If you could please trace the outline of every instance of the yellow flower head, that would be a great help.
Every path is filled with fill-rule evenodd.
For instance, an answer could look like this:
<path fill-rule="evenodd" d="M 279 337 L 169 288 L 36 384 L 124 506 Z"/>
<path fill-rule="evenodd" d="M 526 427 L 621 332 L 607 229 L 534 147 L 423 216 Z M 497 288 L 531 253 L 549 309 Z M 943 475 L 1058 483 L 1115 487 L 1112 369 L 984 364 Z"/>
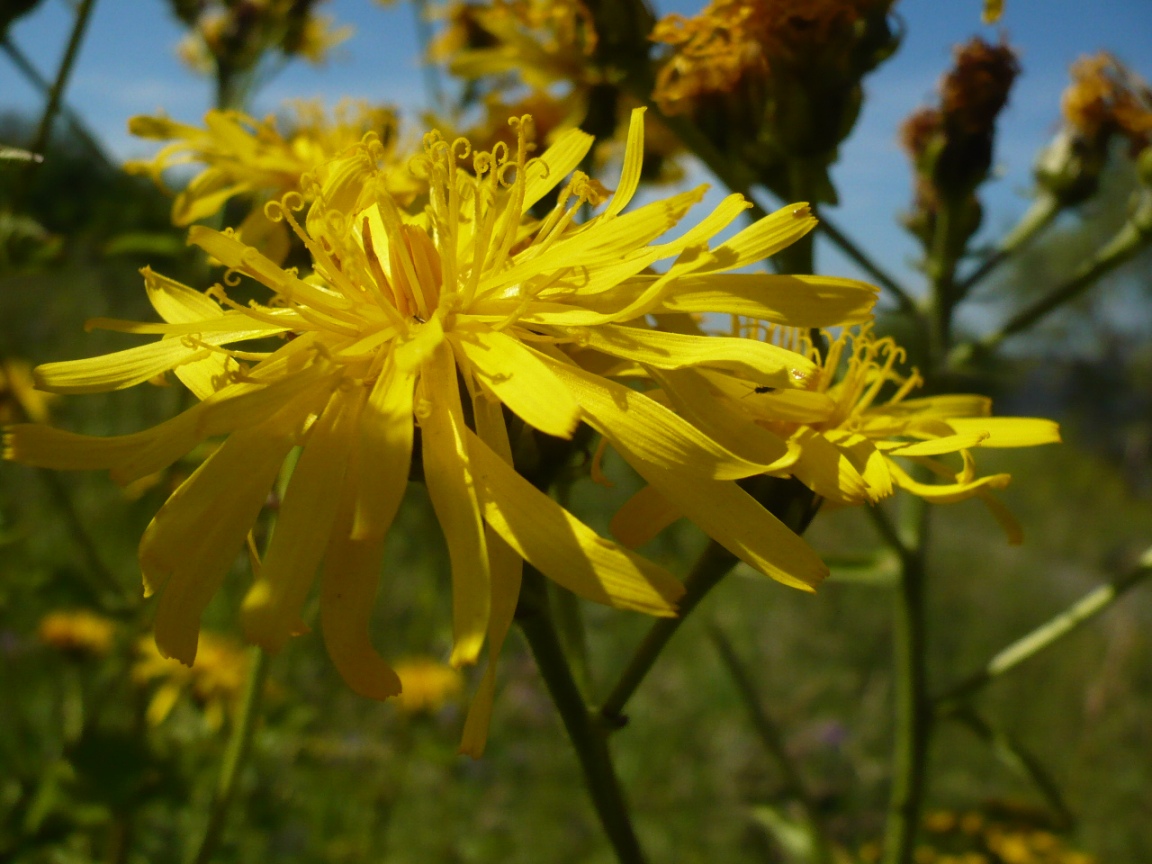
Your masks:
<path fill-rule="evenodd" d="M 450 701 L 459 697 L 463 687 L 463 678 L 459 671 L 450 666 L 427 657 L 415 657 L 396 662 L 395 670 L 402 683 L 403 689 L 398 700 L 399 707 L 407 714 L 435 714 Z"/>
<path fill-rule="evenodd" d="M 453 3 L 445 14 L 448 24 L 429 49 L 429 59 L 435 62 L 447 62 L 453 75 L 475 79 L 512 73 L 531 90 L 542 90 L 560 82 L 587 84 L 596 76 L 589 65 L 597 40 L 592 17 L 581 0 L 498 0 L 493 4 Z"/>
<path fill-rule="evenodd" d="M 147 173 L 162 187 L 162 174 L 171 167 L 188 164 L 203 164 L 203 168 L 174 199 L 172 222 L 181 227 L 214 215 L 234 196 L 249 198 L 253 207 L 237 232 L 249 243 L 260 246 L 268 256 L 280 262 L 286 256 L 289 239 L 283 224 L 270 221 L 262 209 L 265 202 L 299 188 L 302 176 L 320 171 L 325 163 L 343 151 L 368 139 L 377 142 L 376 155 L 381 165 L 395 165 L 397 118 L 391 109 L 355 101 L 344 101 L 337 105 L 330 120 L 319 102 L 299 101 L 290 104 L 294 117 L 286 122 L 269 117 L 259 121 L 238 111 L 209 110 L 203 129 L 161 117 L 138 116 L 129 120 L 129 132 L 143 138 L 170 142 L 149 161 L 126 162 L 125 169 L 135 173 Z M 407 204 L 423 187 L 404 171 L 393 171 L 390 192 Z"/>
<path fill-rule="evenodd" d="M 60 611 L 50 612 L 41 619 L 37 632 L 39 640 L 44 644 L 75 655 L 103 656 L 109 653 L 115 640 L 116 625 L 113 621 L 86 610 Z"/>
<path fill-rule="evenodd" d="M 165 338 L 107 356 L 38 367 L 39 386 L 64 393 L 132 387 L 171 369 L 202 402 L 152 430 L 115 438 L 92 438 L 32 425 L 12 427 L 6 437 L 8 458 L 53 468 L 106 468 L 123 484 L 170 464 L 209 436 L 228 437 L 173 494 L 146 531 L 139 550 L 147 593 L 159 593 L 155 634 L 162 653 L 192 662 L 201 613 L 233 562 L 290 450 L 301 448 L 263 564 L 244 603 L 243 622 L 249 638 L 273 651 L 304 629 L 301 611 L 321 564 L 320 621 L 331 658 L 355 690 L 379 698 L 398 693 L 401 681 L 372 648 L 367 631 L 386 534 L 403 497 L 414 452 L 449 548 L 453 581 L 454 665 L 475 662 L 486 634 L 494 657 L 512 620 L 523 561 L 584 598 L 626 609 L 671 616 L 683 587 L 663 569 L 598 536 L 516 472 L 505 409 L 539 433 L 568 439 L 581 421 L 599 431 L 647 481 L 747 563 L 789 584 L 809 588 L 827 573 L 817 555 L 733 482 L 763 472 L 787 453 L 783 447 L 742 455 L 730 451 L 653 399 L 574 363 L 576 352 L 647 370 L 723 370 L 757 386 L 803 389 L 819 372 L 812 359 L 763 341 L 652 331 L 645 316 L 719 312 L 808 327 L 867 319 L 876 289 L 853 280 L 724 273 L 760 260 L 810 231 L 816 221 L 802 204 L 764 218 L 714 248 L 707 242 L 749 206 L 738 194 L 675 239 L 657 242 L 704 193 L 702 187 L 624 212 L 640 182 L 644 111 L 633 113 L 623 170 L 614 194 L 578 171 L 565 181 L 593 144 L 589 135 L 569 130 L 538 158 L 530 158 L 522 117 L 516 147 L 471 153 L 469 143 L 429 133 L 411 168 L 429 187 L 428 205 L 416 217 L 404 214 L 371 147 L 357 147 L 319 171 L 305 224 L 292 214 L 302 197 L 289 195 L 279 212 L 311 252 L 314 269 L 307 277 L 280 267 L 230 233 L 194 226 L 189 239 L 228 267 L 227 285 L 245 276 L 267 288 L 269 301 L 240 307 L 220 284 L 202 293 L 146 270 L 146 287 L 163 325 L 97 320 L 91 324 Z M 556 203 L 542 220 L 530 219 L 531 208 L 559 186 Z M 604 207 L 585 223 L 574 221 L 585 205 Z M 490 704 L 492 664 L 478 700 Z"/>
<path fill-rule="evenodd" d="M 149 705 L 146 719 L 155 727 L 166 719 L 182 694 L 186 692 L 203 711 L 210 728 L 221 729 L 227 711 L 238 701 L 247 676 L 248 658 L 242 646 L 225 636 L 204 632 L 199 635 L 199 646 L 194 664 L 184 665 L 163 655 L 152 638 L 143 636 L 137 644 L 138 655 L 132 670 L 133 678 L 140 684 L 159 680 L 160 684 Z"/>
<path fill-rule="evenodd" d="M 891 337 L 876 338 L 869 325 L 823 336 L 828 346 L 815 346 L 808 330 L 753 324 L 750 333 L 810 357 L 820 370 L 803 389 L 781 390 L 758 388 L 729 376 L 707 373 L 706 381 L 746 422 L 780 437 L 796 454 L 795 461 L 773 474 L 795 477 L 831 504 L 874 504 L 901 488 L 934 503 L 948 503 L 979 496 L 1002 523 L 1012 542 L 1020 542 L 1020 528 L 989 491 L 1006 486 L 1011 477 L 1005 473 L 978 477 L 971 451 L 979 447 L 1017 447 L 1059 442 L 1058 425 L 1042 418 L 990 418 L 991 399 L 971 394 L 907 398 L 922 383 L 917 371 L 900 371 L 906 354 Z M 928 484 L 914 479 L 897 460 L 922 465 L 942 482 Z M 672 401 L 678 401 L 676 390 L 694 382 L 670 381 Z M 960 467 L 950 467 L 938 457 L 957 453 Z M 724 435 L 723 430 L 701 427 L 711 434 Z M 729 426 L 737 425 L 735 419 L 725 418 Z M 748 333 L 747 323 L 737 326 Z"/>
<path fill-rule="evenodd" d="M 724 371 L 691 369 L 658 372 L 655 377 L 668 401 L 695 426 L 735 453 L 786 451 L 765 474 L 797 478 L 830 505 L 875 504 L 901 488 L 933 503 L 951 503 L 978 496 L 1002 525 L 1013 544 L 1022 541 L 1021 527 L 990 491 L 1007 486 L 1010 474 L 978 476 L 971 450 L 980 447 L 1020 447 L 1059 442 L 1059 430 L 1055 422 L 1033 418 L 991 418 L 991 399 L 974 395 L 945 395 L 911 399 L 907 396 L 922 383 L 918 373 L 898 370 L 906 355 L 891 337 L 876 338 L 869 325 L 822 335 L 826 345 L 813 345 L 810 330 L 734 320 L 734 330 L 807 355 L 819 369 L 802 388 L 784 389 L 756 385 Z M 684 513 L 650 486 L 629 500 L 613 519 L 612 532 L 629 546 L 642 544 Z M 942 482 L 926 483 L 913 478 L 897 460 L 921 465 Z M 952 468 L 938 457 L 957 453 L 960 465 Z"/>

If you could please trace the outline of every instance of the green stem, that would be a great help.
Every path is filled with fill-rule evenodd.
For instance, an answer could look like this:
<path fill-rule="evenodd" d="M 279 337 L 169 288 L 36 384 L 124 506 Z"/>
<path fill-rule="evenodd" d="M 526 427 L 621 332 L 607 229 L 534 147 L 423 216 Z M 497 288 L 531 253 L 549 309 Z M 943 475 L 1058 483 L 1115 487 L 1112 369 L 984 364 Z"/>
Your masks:
<path fill-rule="evenodd" d="M 66 104 L 61 103 L 59 112 L 68 123 L 73 136 L 87 147 L 93 157 L 104 168 L 109 171 L 116 171 L 116 167 L 94 136 L 87 128 L 82 118 Z M 26 79 L 47 99 L 50 95 L 52 86 L 39 72 L 28 57 L 8 37 L 0 38 L 0 47 Z"/>
<path fill-rule="evenodd" d="M 956 284 L 957 297 L 963 298 L 976 285 L 989 275 L 1013 254 L 1025 246 L 1049 225 L 1062 208 L 1060 201 L 1053 194 L 1041 193 L 1016 225 L 1001 241 L 995 250 L 968 276 Z"/>
<path fill-rule="evenodd" d="M 929 326 L 928 339 L 930 362 L 930 369 L 934 371 L 941 368 L 950 346 L 952 313 L 957 299 L 954 280 L 958 258 L 955 239 L 953 235 L 958 206 L 945 201 L 937 213 L 935 231 L 927 265 L 931 286 L 929 297 L 928 322 Z"/>
<path fill-rule="evenodd" d="M 1006 647 L 994 656 L 979 670 L 935 698 L 938 714 L 945 715 L 961 710 L 962 703 L 996 679 L 1047 648 L 1107 609 L 1129 590 L 1152 574 L 1152 546 L 1144 554 L 1135 568 L 1088 593 L 1065 610 Z"/>
<path fill-rule="evenodd" d="M 981 340 L 978 345 L 963 345 L 953 352 L 950 361 L 954 364 L 964 363 L 977 348 L 990 351 L 998 347 L 1005 339 L 1030 327 L 1044 317 L 1080 295 L 1098 280 L 1132 257 L 1152 240 L 1152 192 L 1145 192 L 1142 201 L 1127 222 L 1115 236 L 1082 265 L 1070 280 L 1018 312 L 997 331 Z"/>
<path fill-rule="evenodd" d="M 845 234 L 824 213 L 818 213 L 820 222 L 818 228 L 825 235 L 846 255 L 858 265 L 883 288 L 893 295 L 901 312 L 910 314 L 915 311 L 916 303 L 904 288 L 889 274 L 884 270 Z"/>
<path fill-rule="evenodd" d="M 115 614 L 121 614 L 138 606 L 137 598 L 128 592 L 105 565 L 95 542 L 76 509 L 70 493 L 58 474 L 48 469 L 36 469 L 39 475 L 49 489 L 57 508 L 63 515 L 70 536 L 78 549 L 86 565 L 80 572 L 94 594 L 97 604 L 106 611 Z"/>
<path fill-rule="evenodd" d="M 249 667 L 239 712 L 237 716 L 227 745 L 210 808 L 209 818 L 199 847 L 192 861 L 196 864 L 210 864 L 218 848 L 229 811 L 234 798 L 240 775 L 250 752 L 260 710 L 268 666 L 268 656 L 260 647 L 249 648 Z"/>
<path fill-rule="evenodd" d="M 991 748 L 998 758 L 1012 771 L 1036 787 L 1056 816 L 1061 830 L 1069 830 L 1074 826 L 1075 818 L 1055 780 L 1035 755 L 1019 741 L 1004 731 L 995 727 L 971 708 L 966 708 L 955 716 Z"/>
<path fill-rule="evenodd" d="M 893 777 L 885 828 L 883 864 L 911 864 L 926 790 L 926 764 L 933 716 L 928 695 L 927 654 L 927 631 L 925 619 L 925 554 L 928 536 L 927 505 L 916 497 L 910 503 L 910 531 L 898 532 L 878 507 L 870 510 L 885 539 L 895 539 L 899 543 L 893 547 L 900 556 L 902 564 L 900 578 L 895 597 L 893 639 L 895 686 L 895 724 L 892 766 Z M 901 539 L 900 533 L 913 535 Z"/>
<path fill-rule="evenodd" d="M 608 750 L 607 729 L 588 708 L 573 675 L 552 620 L 546 585 L 542 575 L 526 565 L 516 619 L 528 642 L 542 677 L 561 717 L 581 766 L 594 807 L 620 864 L 643 864 L 646 860 L 632 826 L 628 808 Z"/>
<path fill-rule="evenodd" d="M 777 725 L 764 709 L 751 679 L 731 643 L 720 628 L 711 625 L 710 634 L 749 714 L 750 719 L 766 750 L 776 762 L 783 777 L 786 791 L 800 804 L 812 845 L 814 864 L 831 864 L 834 859 L 820 811 L 797 765 L 788 752 L 782 734 Z"/>
<path fill-rule="evenodd" d="M 658 618 L 652 625 L 600 709 L 601 716 L 612 727 L 621 728 L 628 720 L 622 713 L 628 701 L 645 678 L 672 637 L 699 603 L 734 567 L 738 559 L 718 543 L 711 540 L 685 580 L 685 593 L 679 602 L 677 618 Z"/>
<path fill-rule="evenodd" d="M 60 108 L 63 93 L 66 87 L 90 18 L 95 0 L 80 0 L 70 37 L 55 79 L 52 85 L 34 144 L 30 149 L 35 153 L 43 154 L 48 144 L 54 119 Z"/>
<path fill-rule="evenodd" d="M 601 718 L 612 728 L 622 728 L 627 722 L 624 707 L 651 669 L 668 642 L 700 602 L 731 570 L 738 562 L 737 557 L 715 541 L 710 541 L 685 580 L 685 595 L 679 600 L 677 617 L 656 619 L 600 709 Z M 797 480 L 761 476 L 741 481 L 741 485 L 761 504 L 796 534 L 803 534 L 819 509 L 820 500 Z"/>

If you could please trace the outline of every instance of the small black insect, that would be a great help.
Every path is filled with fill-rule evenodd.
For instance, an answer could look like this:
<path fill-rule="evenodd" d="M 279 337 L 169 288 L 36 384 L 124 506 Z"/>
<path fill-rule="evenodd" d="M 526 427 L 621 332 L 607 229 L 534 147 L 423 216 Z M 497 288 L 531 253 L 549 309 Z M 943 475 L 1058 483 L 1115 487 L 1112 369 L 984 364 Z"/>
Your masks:
<path fill-rule="evenodd" d="M 757 394 L 763 394 L 775 392 L 778 389 L 775 387 L 765 385 L 755 386 L 753 392 Z"/>

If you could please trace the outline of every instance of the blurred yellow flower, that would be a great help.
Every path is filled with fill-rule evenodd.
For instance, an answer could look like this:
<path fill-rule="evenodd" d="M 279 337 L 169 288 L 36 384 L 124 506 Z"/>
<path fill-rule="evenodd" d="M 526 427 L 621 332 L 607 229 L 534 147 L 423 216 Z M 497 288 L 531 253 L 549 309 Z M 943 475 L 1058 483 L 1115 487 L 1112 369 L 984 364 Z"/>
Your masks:
<path fill-rule="evenodd" d="M 597 37 L 590 12 L 580 0 L 501 0 L 491 4 L 456 2 L 449 6 L 443 16 L 448 23 L 429 49 L 429 60 L 447 63 L 452 74 L 468 79 L 513 75 L 531 90 L 542 91 L 557 83 L 588 84 L 597 77 L 589 62 L 596 48 Z"/>
<path fill-rule="evenodd" d="M 153 727 L 163 722 L 169 715 L 181 696 L 186 693 L 204 713 L 205 720 L 212 729 L 221 729 L 227 713 L 237 702 L 246 680 L 249 659 L 243 646 L 225 636 L 201 631 L 194 663 L 189 666 L 163 656 L 152 637 L 142 637 L 137 644 L 137 657 L 132 670 L 133 679 L 140 683 L 160 682 L 149 704 L 146 717 Z"/>
<path fill-rule="evenodd" d="M 1059 442 L 1058 424 L 1041 418 L 991 418 L 991 400 L 984 396 L 953 394 L 912 399 L 907 396 L 923 383 L 915 369 L 905 374 L 897 369 L 906 354 L 891 337 L 876 338 L 869 325 L 822 335 L 828 347 L 814 345 L 809 330 L 736 321 L 735 331 L 800 352 L 818 365 L 819 371 L 800 389 L 763 388 L 724 371 L 684 369 L 655 376 L 671 404 L 704 433 L 738 454 L 751 447 L 785 446 L 795 457 L 771 475 L 796 477 L 831 505 L 875 504 L 901 488 L 933 503 L 949 503 L 979 496 L 1002 525 L 1013 544 L 1021 541 L 1021 529 L 1006 508 L 989 491 L 1007 486 L 1010 474 L 977 476 L 971 450 L 981 447 L 1020 447 Z M 644 542 L 681 514 L 651 488 L 642 490 L 620 510 L 613 522 L 613 533 L 631 547 Z M 898 458 L 924 467 L 943 482 L 927 483 L 917 480 L 898 463 Z M 957 453 L 961 465 L 954 469 L 937 457 Z M 716 399 L 711 406 L 702 396 L 705 392 Z"/>
<path fill-rule="evenodd" d="M 9 424 L 29 420 L 42 423 L 49 419 L 49 405 L 56 399 L 55 395 L 36 389 L 33 378 L 31 364 L 25 360 L 9 357 L 0 359 L 0 424 Z"/>
<path fill-rule="evenodd" d="M 398 706 L 407 714 L 436 713 L 450 701 L 459 697 L 463 687 L 462 675 L 450 666 L 427 657 L 414 657 L 398 661 L 394 667 L 403 687 L 398 699 Z"/>
<path fill-rule="evenodd" d="M 162 148 L 151 160 L 126 162 L 127 171 L 148 174 L 163 187 L 162 175 L 169 167 L 201 163 L 204 167 L 175 198 L 172 213 L 173 224 L 185 226 L 218 213 L 230 199 L 239 196 L 251 199 L 251 210 L 237 232 L 247 242 L 260 247 L 268 257 L 280 262 L 288 250 L 289 235 L 283 223 L 270 220 L 263 210 L 265 202 L 299 189 L 303 175 L 319 172 L 328 160 L 367 139 L 376 142 L 374 153 L 381 165 L 396 167 L 397 118 L 391 109 L 354 100 L 338 103 L 330 120 L 319 101 L 291 102 L 292 118 L 282 121 L 272 117 L 259 121 L 238 111 L 210 110 L 205 116 L 203 128 L 177 122 L 162 116 L 136 116 L 129 121 L 129 132 L 143 138 L 173 142 Z M 399 170 L 390 172 L 389 192 L 406 205 L 424 188 L 406 172 Z"/>
<path fill-rule="evenodd" d="M 37 636 L 42 643 L 70 654 L 104 656 L 110 651 L 115 641 L 116 627 L 115 622 L 87 610 L 57 610 L 44 616 L 38 625 Z"/>
<path fill-rule="evenodd" d="M 176 13 L 190 29 L 177 48 L 178 55 L 192 69 L 203 74 L 215 72 L 225 75 L 251 72 L 267 54 L 278 53 L 286 57 L 301 57 L 314 65 L 324 62 L 332 49 L 350 37 L 353 31 L 351 27 L 335 27 L 332 17 L 317 14 L 314 8 L 325 0 L 263 0 L 259 2 L 237 3 L 226 0 L 206 0 L 206 2 L 174 4 Z"/>
<path fill-rule="evenodd" d="M 684 588 L 666 570 L 599 536 L 515 471 L 505 409 L 539 432 L 567 439 L 582 420 L 602 434 L 633 467 L 703 529 L 750 565 L 785 583 L 810 590 L 828 571 L 812 550 L 734 482 L 786 463 L 792 457 L 784 445 L 735 454 L 653 399 L 573 362 L 569 350 L 644 369 L 722 371 L 761 387 L 803 389 L 819 369 L 812 359 L 764 341 L 654 331 L 645 316 L 720 311 L 806 327 L 865 320 L 875 299 L 874 287 L 844 279 L 724 273 L 761 260 L 809 232 L 816 222 L 803 204 L 767 216 L 713 249 L 707 243 L 750 206 L 732 194 L 698 224 L 670 241 L 655 243 L 704 195 L 703 186 L 623 213 L 640 184 L 644 111 L 632 115 L 623 171 L 614 195 L 579 171 L 561 185 L 593 145 L 590 135 L 571 129 L 538 158 L 529 159 L 524 117 L 511 121 L 519 130 L 516 153 L 502 146 L 472 154 L 471 174 L 461 167 L 470 145 L 430 133 L 412 167 L 430 187 L 429 205 L 415 218 L 403 213 L 370 146 L 355 148 L 327 165 L 304 226 L 285 205 L 280 212 L 312 254 L 315 272 L 306 278 L 281 268 L 230 233 L 194 226 L 189 239 L 229 268 L 272 291 L 270 303 L 239 306 L 219 284 L 203 294 L 146 270 L 146 288 L 164 325 L 97 319 L 91 325 L 166 338 L 103 357 L 40 366 L 37 381 L 49 391 L 76 393 L 125 388 L 172 369 L 203 401 L 155 429 L 115 438 L 93 438 L 33 425 L 12 426 L 5 437 L 7 458 L 58 469 L 107 469 L 123 484 L 160 469 L 211 436 L 228 436 L 158 512 L 140 544 L 146 593 L 159 592 L 155 636 L 163 654 L 192 662 L 201 613 L 220 585 L 258 514 L 288 452 L 302 447 L 265 560 L 243 605 L 248 638 L 275 652 L 304 627 L 300 614 L 321 562 L 320 619 L 329 654 L 354 690 L 380 699 L 400 692 L 400 680 L 370 645 L 368 627 L 386 535 L 405 492 L 414 451 L 450 550 L 456 665 L 475 662 L 487 635 L 494 660 L 513 617 L 523 560 L 578 596 L 616 607 L 670 617 Z M 494 684 L 490 662 L 466 736 L 466 747 L 482 742 Z M 526 219 L 532 206 L 559 185 L 557 203 L 542 221 Z M 578 212 L 608 202 L 599 214 L 577 225 Z M 663 275 L 650 270 L 660 260 L 673 260 Z M 224 346 L 260 339 L 249 351 Z"/>

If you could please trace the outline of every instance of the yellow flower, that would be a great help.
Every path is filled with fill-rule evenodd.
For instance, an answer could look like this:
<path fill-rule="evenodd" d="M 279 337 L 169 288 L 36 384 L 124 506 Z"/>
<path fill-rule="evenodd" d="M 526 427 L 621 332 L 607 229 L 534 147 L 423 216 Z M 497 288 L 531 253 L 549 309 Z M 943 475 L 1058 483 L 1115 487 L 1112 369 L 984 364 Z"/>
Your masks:
<path fill-rule="evenodd" d="M 284 224 L 271 221 L 264 212 L 263 203 L 298 189 L 303 175 L 321 170 L 324 163 L 372 134 L 378 143 L 376 154 L 382 165 L 395 164 L 394 149 L 398 122 L 392 109 L 346 100 L 337 105 L 330 121 L 319 102 L 291 102 L 294 117 L 280 127 L 273 116 L 259 121 L 240 112 L 211 110 L 205 116 L 203 129 L 162 117 L 137 116 L 129 120 L 129 131 L 142 138 L 173 142 L 162 148 L 151 160 L 125 163 L 126 170 L 148 174 L 161 186 L 163 171 L 178 165 L 201 164 L 205 166 L 176 197 L 171 220 L 180 227 L 216 214 L 234 196 L 251 198 L 253 206 L 238 232 L 245 241 L 261 247 L 273 260 L 282 260 L 289 244 Z M 421 191 L 421 185 L 404 171 L 392 171 L 389 192 L 406 204 Z"/>
<path fill-rule="evenodd" d="M 37 635 L 42 643 L 72 654 L 102 656 L 111 651 L 115 638 L 115 622 L 86 610 L 61 611 L 50 612 L 42 618 L 38 626 Z"/>
<path fill-rule="evenodd" d="M 922 382 L 916 370 L 906 374 L 896 370 L 905 353 L 891 337 L 876 338 L 869 325 L 842 331 L 839 336 L 824 332 L 828 348 L 815 347 L 808 330 L 736 321 L 737 330 L 807 355 L 820 368 L 803 389 L 784 390 L 759 386 L 723 371 L 691 369 L 661 372 L 656 377 L 668 399 L 693 425 L 734 452 L 744 453 L 755 447 L 785 446 L 795 457 L 781 468 L 767 473 L 795 477 L 832 505 L 874 504 L 902 488 L 930 502 L 949 503 L 979 496 L 1002 525 L 1013 544 L 1021 541 L 1021 530 L 1011 515 L 989 491 L 1007 486 L 1010 474 L 977 476 L 971 449 L 982 447 L 1020 447 L 1059 442 L 1058 424 L 1039 418 L 993 418 L 988 397 L 960 394 L 907 398 Z M 620 510 L 613 522 L 613 533 L 629 545 L 639 545 L 681 514 L 651 488 L 642 490 Z M 899 458 L 922 466 L 944 482 L 927 484 L 916 479 L 897 462 Z M 937 457 L 958 453 L 960 468 L 951 468 Z"/>
<path fill-rule="evenodd" d="M 142 637 L 137 644 L 138 657 L 132 668 L 133 679 L 142 684 L 158 679 L 161 683 L 149 704 L 146 716 L 150 725 L 157 726 L 166 719 L 183 693 L 187 691 L 197 705 L 204 711 L 206 721 L 212 729 L 221 729 L 227 711 L 235 704 L 242 690 L 247 676 L 248 658 L 242 647 L 233 640 L 220 635 L 204 632 L 199 635 L 199 645 L 194 664 L 185 665 L 163 655 L 152 638 Z"/>
<path fill-rule="evenodd" d="M 332 17 L 319 15 L 314 10 L 318 0 L 263 0 L 253 3 L 236 3 L 229 0 L 208 0 L 190 4 L 174 4 L 176 13 L 191 30 L 178 46 L 178 54 L 195 71 L 208 74 L 215 70 L 224 74 L 247 73 L 259 64 L 266 54 L 275 52 L 287 57 L 299 56 L 314 64 L 323 63 L 332 48 L 346 40 L 353 32 L 351 27 L 334 28 Z"/>
<path fill-rule="evenodd" d="M 35 389 L 31 366 L 27 361 L 14 358 L 0 358 L 0 422 L 5 424 L 23 421 L 27 419 L 36 422 L 47 422 L 49 415 L 49 405 L 56 398 L 52 395 Z"/>
<path fill-rule="evenodd" d="M 525 215 L 578 165 L 593 141 L 577 129 L 563 134 L 542 156 L 529 160 L 523 117 L 515 154 L 504 148 L 472 154 L 472 174 L 460 165 L 470 146 L 430 133 L 412 166 L 430 186 L 429 206 L 415 218 L 403 214 L 369 146 L 355 149 L 329 164 L 304 226 L 285 205 L 281 213 L 313 254 L 314 272 L 306 278 L 278 266 L 230 233 L 194 226 L 189 239 L 229 268 L 229 285 L 243 274 L 271 290 L 270 302 L 239 307 L 219 284 L 204 294 L 146 270 L 146 287 L 163 325 L 98 320 L 90 324 L 166 338 L 112 355 L 38 367 L 40 387 L 73 393 L 125 388 L 171 370 L 203 401 L 153 430 L 103 440 L 33 425 L 15 426 L 6 433 L 6 457 L 55 469 L 107 468 L 123 484 L 168 465 L 209 436 L 228 437 L 176 491 L 150 524 L 139 547 L 146 592 L 159 594 L 155 634 L 162 653 L 192 662 L 201 612 L 228 571 L 289 451 L 302 447 L 263 563 L 244 603 L 243 624 L 250 639 L 275 652 L 304 627 L 300 614 L 321 562 L 320 623 L 333 662 L 356 691 L 379 699 L 400 692 L 400 681 L 370 645 L 368 626 L 386 535 L 405 491 L 418 427 L 424 480 L 448 545 L 453 575 L 454 665 L 476 661 L 486 634 L 494 660 L 510 625 L 518 594 L 522 559 L 581 597 L 620 608 L 672 616 L 683 586 L 665 570 L 596 534 L 516 472 L 504 408 L 538 432 L 566 439 L 582 420 L 602 434 L 644 478 L 734 554 L 784 583 L 809 588 L 828 572 L 817 556 L 733 481 L 783 465 L 792 457 L 784 446 L 734 453 L 653 399 L 574 363 L 567 350 L 651 370 L 716 370 L 781 391 L 804 386 L 819 371 L 812 360 L 764 341 L 651 331 L 645 317 L 720 312 L 808 327 L 867 319 L 876 289 L 846 279 L 723 273 L 761 260 L 811 230 L 816 222 L 802 204 L 764 218 L 713 249 L 707 242 L 749 207 L 737 194 L 676 239 L 655 243 L 703 196 L 703 187 L 624 212 L 640 182 L 644 111 L 633 112 L 622 176 L 604 211 L 580 225 L 573 220 L 585 206 L 605 203 L 604 188 L 578 171 L 562 187 L 551 213 L 538 222 Z M 465 750 L 481 741 L 495 687 L 491 662 L 466 729 Z M 651 273 L 651 264 L 674 258 L 664 274 Z M 257 339 L 247 351 L 225 346 Z"/>
<path fill-rule="evenodd" d="M 458 697 L 463 687 L 462 676 L 456 669 L 427 657 L 415 657 L 396 662 L 395 670 L 402 683 L 403 688 L 398 700 L 399 707 L 407 714 L 436 713 L 449 701 Z"/>
<path fill-rule="evenodd" d="M 453 75 L 473 79 L 514 74 L 530 89 L 540 91 L 562 81 L 585 85 L 598 77 L 590 68 L 589 62 L 595 50 L 597 39 L 592 17 L 581 0 L 511 0 L 487 5 L 458 2 L 451 4 L 444 16 L 449 23 L 430 48 L 429 59 L 435 62 L 447 62 Z"/>

